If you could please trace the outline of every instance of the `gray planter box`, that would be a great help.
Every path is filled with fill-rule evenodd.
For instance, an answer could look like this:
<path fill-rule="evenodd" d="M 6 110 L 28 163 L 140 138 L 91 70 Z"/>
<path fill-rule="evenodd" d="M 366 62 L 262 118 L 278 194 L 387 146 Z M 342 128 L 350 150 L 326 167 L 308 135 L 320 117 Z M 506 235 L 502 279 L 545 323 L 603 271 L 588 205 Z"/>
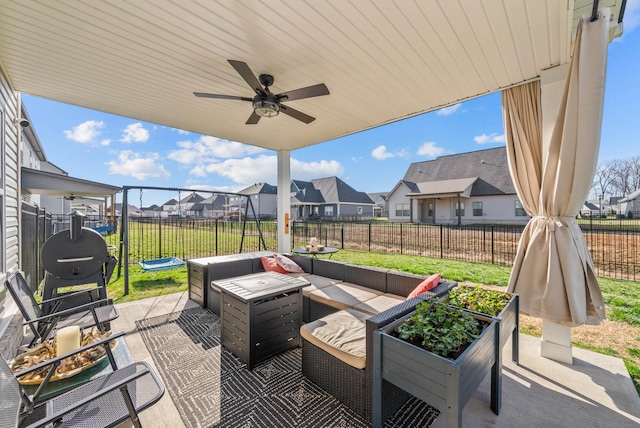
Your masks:
<path fill-rule="evenodd" d="M 389 334 L 401 323 L 416 312 L 413 312 L 384 328 L 374 332 L 373 357 L 373 427 L 382 427 L 383 423 L 380 409 L 382 408 L 382 381 L 386 380 L 416 397 L 440 410 L 442 416 L 447 415 L 447 427 L 462 427 L 462 410 L 484 378 L 497 363 L 499 359 L 500 340 L 497 320 L 480 314 L 473 316 L 489 323 L 479 337 L 455 360 L 445 358 L 397 338 Z M 492 408 L 495 408 L 494 397 L 492 393 Z M 492 390 L 496 379 L 492 378 Z"/>
<path fill-rule="evenodd" d="M 500 345 L 499 348 L 498 363 L 493 367 L 492 380 L 492 409 L 496 415 L 499 414 L 502 402 L 502 351 L 510 336 L 512 337 L 512 360 L 517 364 L 519 361 L 519 295 L 515 294 L 510 294 L 511 298 L 502 311 L 496 316 L 490 316 L 486 314 L 479 314 L 485 316 L 490 317 L 497 321 L 498 325 L 499 341 Z M 449 299 L 445 296 L 441 300 L 446 303 Z M 473 313 L 478 312 L 469 311 Z"/>

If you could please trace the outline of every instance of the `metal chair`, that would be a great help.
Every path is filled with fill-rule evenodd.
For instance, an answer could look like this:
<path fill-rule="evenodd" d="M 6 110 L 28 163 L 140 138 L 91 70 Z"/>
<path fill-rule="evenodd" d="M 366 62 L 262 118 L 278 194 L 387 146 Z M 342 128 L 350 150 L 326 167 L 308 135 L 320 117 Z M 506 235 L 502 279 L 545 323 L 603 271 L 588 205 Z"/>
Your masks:
<path fill-rule="evenodd" d="M 6 281 L 6 286 L 16 303 L 25 321 L 34 335 L 30 345 L 32 345 L 38 341 L 43 341 L 50 337 L 53 331 L 57 328 L 73 325 L 83 328 L 95 326 L 102 329 L 106 329 L 109 322 L 115 319 L 119 316 L 116 308 L 104 299 L 61 310 L 56 310 L 67 299 L 76 297 L 84 293 L 91 295 L 93 289 L 82 290 L 37 303 L 22 273 L 18 272 L 10 276 Z M 51 305 L 52 310 L 49 315 L 45 315 L 42 310 L 43 303 Z"/>
<path fill-rule="evenodd" d="M 118 369 L 108 342 L 125 334 L 119 333 L 66 354 L 46 361 L 14 374 L 5 360 L 0 357 L 0 391 L 2 398 L 0 408 L 0 427 L 27 427 L 32 428 L 45 426 L 66 427 L 114 427 L 130 418 L 135 427 L 141 428 L 138 413 L 158 401 L 164 393 L 164 387 L 147 363 L 137 362 Z M 113 372 L 89 381 L 50 399 L 40 399 L 40 394 L 46 389 L 48 382 L 63 359 L 96 346 L 103 346 L 114 370 Z M 18 380 L 22 376 L 49 366 L 47 374 L 34 394 L 28 395 Z"/>

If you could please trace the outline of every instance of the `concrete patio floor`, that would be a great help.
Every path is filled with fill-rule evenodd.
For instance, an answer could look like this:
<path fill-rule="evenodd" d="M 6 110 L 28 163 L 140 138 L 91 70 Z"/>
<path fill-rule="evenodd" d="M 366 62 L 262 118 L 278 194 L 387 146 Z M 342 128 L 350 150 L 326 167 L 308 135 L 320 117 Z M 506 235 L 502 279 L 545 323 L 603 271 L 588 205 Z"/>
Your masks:
<path fill-rule="evenodd" d="M 540 343 L 538 338 L 520 334 L 520 364 L 516 365 L 507 358 L 503 362 L 503 400 L 500 415 L 496 415 L 489 409 L 490 395 L 490 383 L 488 375 L 464 409 L 463 422 L 464 427 L 577 427 L 584 428 L 617 427 L 640 427 L 640 398 L 621 359 L 574 348 L 574 364 L 570 366 L 540 357 L 539 353 Z M 134 321 L 199 306 L 189 299 L 186 292 L 117 305 L 121 317 L 111 324 L 113 331 L 126 331 L 126 341 L 135 360 L 148 362 L 155 367 L 152 359 L 136 329 Z M 168 392 L 160 402 L 141 413 L 142 426 L 176 428 L 185 427 Z M 433 426 L 440 427 L 447 426 L 443 416 Z M 511 357 L 510 342 L 507 342 L 504 355 Z M 126 422 L 123 427 L 132 425 Z"/>

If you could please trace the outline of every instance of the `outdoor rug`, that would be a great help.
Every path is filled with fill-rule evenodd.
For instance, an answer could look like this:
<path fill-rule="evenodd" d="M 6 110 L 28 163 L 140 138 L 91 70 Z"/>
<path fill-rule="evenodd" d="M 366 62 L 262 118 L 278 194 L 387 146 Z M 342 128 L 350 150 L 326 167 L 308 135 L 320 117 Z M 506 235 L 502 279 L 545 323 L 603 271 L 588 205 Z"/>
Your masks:
<path fill-rule="evenodd" d="M 356 428 L 369 426 L 364 420 L 329 394 L 304 377 L 301 370 L 301 348 L 288 351 L 255 366 L 252 371 L 247 370 L 246 365 L 221 346 L 219 317 L 208 310 L 201 308 L 195 308 L 147 319 L 136 321 L 137 327 L 180 414 L 183 421 L 187 427 L 246 428 L 263 427 L 339 427 Z M 385 428 L 428 427 L 438 415 L 438 411 L 417 399 L 411 399 L 385 424 Z"/>

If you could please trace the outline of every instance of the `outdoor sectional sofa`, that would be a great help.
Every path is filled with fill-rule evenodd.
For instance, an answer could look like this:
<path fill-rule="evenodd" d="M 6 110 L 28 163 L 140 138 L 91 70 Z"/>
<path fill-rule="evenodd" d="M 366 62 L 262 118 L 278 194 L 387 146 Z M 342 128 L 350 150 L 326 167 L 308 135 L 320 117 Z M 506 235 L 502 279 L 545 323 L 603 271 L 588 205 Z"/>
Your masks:
<path fill-rule="evenodd" d="M 372 410 L 373 360 L 373 332 L 414 310 L 416 304 L 429 297 L 443 295 L 458 283 L 442 280 L 429 292 L 408 300 L 406 298 L 426 277 L 390 270 L 366 267 L 320 258 L 285 254 L 305 271 L 291 274 L 303 276 L 311 284 L 303 289 L 303 325 L 300 330 L 302 341 L 303 374 L 367 420 L 371 421 Z M 189 260 L 190 288 L 198 289 L 196 296 L 213 312 L 220 315 L 220 293 L 210 282 L 265 271 L 261 257 L 272 257 L 275 253 L 267 251 L 256 252 Z M 390 417 L 411 395 L 385 381 L 382 388 L 385 399 L 383 417 Z"/>

